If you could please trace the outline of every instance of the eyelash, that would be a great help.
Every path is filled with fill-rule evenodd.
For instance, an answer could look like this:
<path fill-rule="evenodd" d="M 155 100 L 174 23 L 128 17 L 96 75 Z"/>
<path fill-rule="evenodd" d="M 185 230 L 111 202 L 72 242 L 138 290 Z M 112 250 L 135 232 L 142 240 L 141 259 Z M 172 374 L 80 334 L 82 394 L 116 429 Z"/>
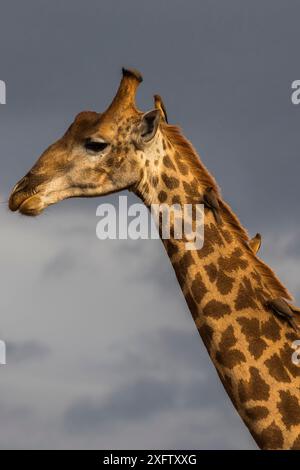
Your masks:
<path fill-rule="evenodd" d="M 85 146 L 86 150 L 89 150 L 97 153 L 103 151 L 108 145 L 108 143 L 102 142 L 89 141 L 85 143 Z"/>

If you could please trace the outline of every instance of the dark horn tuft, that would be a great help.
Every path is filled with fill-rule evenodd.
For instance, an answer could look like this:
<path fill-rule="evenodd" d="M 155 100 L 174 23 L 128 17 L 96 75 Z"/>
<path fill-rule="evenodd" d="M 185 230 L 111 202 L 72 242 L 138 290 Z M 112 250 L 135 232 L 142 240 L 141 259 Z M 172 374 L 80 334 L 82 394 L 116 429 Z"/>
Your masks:
<path fill-rule="evenodd" d="M 124 68 L 123 66 L 122 71 L 122 73 L 125 78 L 125 76 L 134 77 L 140 84 L 143 80 L 143 78 L 141 74 L 138 70 L 131 68 Z"/>

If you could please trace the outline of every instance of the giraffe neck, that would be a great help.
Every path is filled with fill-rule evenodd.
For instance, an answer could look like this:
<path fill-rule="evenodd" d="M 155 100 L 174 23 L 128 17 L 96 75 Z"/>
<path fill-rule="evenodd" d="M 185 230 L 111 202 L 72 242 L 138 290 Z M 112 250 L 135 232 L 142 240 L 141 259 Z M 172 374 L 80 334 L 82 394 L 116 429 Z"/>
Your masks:
<path fill-rule="evenodd" d="M 259 446 L 264 449 L 300 448 L 300 368 L 292 363 L 293 343 L 298 337 L 288 325 L 274 317 L 265 307 L 266 300 L 278 296 L 289 298 L 289 294 L 271 270 L 253 254 L 248 245 L 248 236 L 236 217 L 220 197 L 222 225 L 217 225 L 211 211 L 205 209 L 204 244 L 200 250 L 186 250 L 185 240 L 172 238 L 163 242 L 196 325 L 219 376 L 233 404 Z M 152 161 L 145 164 L 140 185 L 135 190 L 148 206 L 152 203 L 182 204 L 199 203 L 206 187 L 211 186 L 218 192 L 215 182 L 200 161 L 193 148 L 179 133 L 177 128 L 165 125 L 161 130 Z"/>

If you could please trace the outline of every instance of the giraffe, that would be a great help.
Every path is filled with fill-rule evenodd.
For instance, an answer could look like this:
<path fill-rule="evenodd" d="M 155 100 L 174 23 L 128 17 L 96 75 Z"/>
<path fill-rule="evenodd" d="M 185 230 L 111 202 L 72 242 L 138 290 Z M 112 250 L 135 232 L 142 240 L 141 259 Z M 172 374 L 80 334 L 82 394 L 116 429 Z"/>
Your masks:
<path fill-rule="evenodd" d="M 218 199 L 221 224 L 217 222 L 210 207 L 205 207 L 204 244 L 200 250 L 187 250 L 183 239 L 176 239 L 173 234 L 163 242 L 192 316 L 220 379 L 234 406 L 260 449 L 300 449 L 300 369 L 292 361 L 292 344 L 297 338 L 297 332 L 283 319 L 274 315 L 266 302 L 277 297 L 291 301 L 291 296 L 273 272 L 257 255 L 257 249 L 252 247 L 248 234 L 222 196 L 215 180 L 205 167 L 192 145 L 182 134 L 178 127 L 168 124 L 166 112 L 160 97 L 155 95 L 155 108 L 145 113 L 137 109 L 135 102 L 137 89 L 142 80 L 140 73 L 133 69 L 123 69 L 123 75 L 116 95 L 104 113 L 85 111 L 79 114 L 64 135 L 44 152 L 29 172 L 13 188 L 9 201 L 9 209 L 30 216 L 37 216 L 48 206 L 70 197 L 95 197 L 126 189 L 135 192 L 149 208 L 151 204 L 195 204 L 201 202 L 207 188 L 212 188 Z"/>

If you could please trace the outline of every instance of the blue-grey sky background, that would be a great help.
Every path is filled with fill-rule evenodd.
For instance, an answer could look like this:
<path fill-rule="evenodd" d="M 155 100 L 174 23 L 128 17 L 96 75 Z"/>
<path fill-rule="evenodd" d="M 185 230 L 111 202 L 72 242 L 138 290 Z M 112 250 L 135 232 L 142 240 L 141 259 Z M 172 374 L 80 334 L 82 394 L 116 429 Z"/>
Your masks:
<path fill-rule="evenodd" d="M 51 0 L 2 0 L 0 8 L 0 78 L 7 83 L 7 105 L 0 105 L 0 198 L 5 202 L 11 188 L 29 169 L 43 150 L 63 133 L 80 110 L 102 111 L 109 104 L 119 83 L 121 66 L 137 67 L 145 77 L 138 93 L 138 106 L 146 111 L 153 107 L 152 95 L 159 92 L 164 99 L 171 122 L 180 125 L 220 184 L 225 199 L 229 202 L 251 234 L 261 231 L 264 239 L 261 255 L 274 268 L 296 297 L 300 301 L 299 255 L 299 137 L 300 107 L 291 104 L 291 82 L 299 78 L 299 29 L 300 3 L 295 0 L 196 0 L 126 0 Z M 4 203 L 0 205 L 0 257 L 1 263 L 0 336 L 8 345 L 7 366 L 0 368 L 0 448 L 93 448 L 254 449 L 255 445 L 224 392 L 195 328 L 160 241 L 99 241 L 96 237 L 96 208 L 101 199 L 69 200 L 51 208 L 36 220 L 9 213 Z M 104 200 L 117 202 L 116 196 Z"/>

